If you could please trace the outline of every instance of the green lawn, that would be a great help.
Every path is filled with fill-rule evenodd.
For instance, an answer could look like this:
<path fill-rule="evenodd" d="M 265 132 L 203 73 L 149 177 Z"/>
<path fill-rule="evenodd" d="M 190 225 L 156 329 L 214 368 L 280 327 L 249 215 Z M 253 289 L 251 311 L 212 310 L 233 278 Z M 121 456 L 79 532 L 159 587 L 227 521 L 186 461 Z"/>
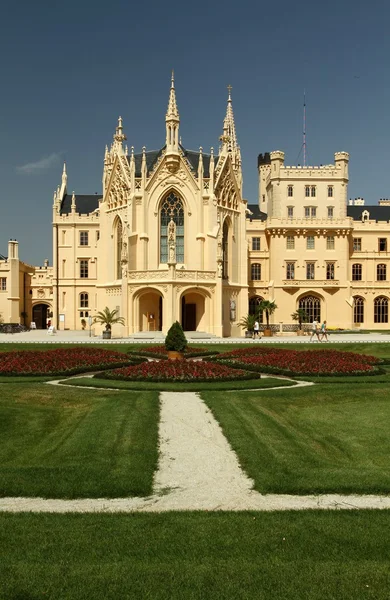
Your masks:
<path fill-rule="evenodd" d="M 238 381 L 222 382 L 186 383 L 165 383 L 161 382 L 159 383 L 136 381 L 132 382 L 111 380 L 95 378 L 70 378 L 63 381 L 64 385 L 73 385 L 81 387 L 93 387 L 113 389 L 131 390 L 135 391 L 140 390 L 172 391 L 181 392 L 187 391 L 218 390 L 231 390 L 266 389 L 271 387 L 292 386 L 297 384 L 289 380 L 272 378 L 258 379 Z"/>
<path fill-rule="evenodd" d="M 0 496 L 39 496 L 52 498 L 147 496 L 152 492 L 153 474 L 157 465 L 157 458 L 159 406 L 157 392 L 143 392 L 137 393 L 81 390 L 62 387 L 53 387 L 42 383 L 8 384 L 1 385 L 0 414 Z"/>
<path fill-rule="evenodd" d="M 255 489 L 264 493 L 278 493 L 301 494 L 337 492 L 344 493 L 390 493 L 390 404 L 388 387 L 384 385 L 352 383 L 348 386 L 332 384 L 300 389 L 265 391 L 260 394 L 239 392 L 229 394 L 202 392 L 202 397 L 220 423 L 224 433 L 239 457 L 240 463 L 247 473 L 255 482 Z"/>
<path fill-rule="evenodd" d="M 332 512 L 309 511 L 276 513 L 185 513 L 110 515 L 93 515 L 3 514 L 0 518 L 0 598 L 7 600 L 36 600 L 41 597 L 50 600 L 237 600 L 388 600 L 390 585 L 390 548 L 388 512 L 374 511 Z"/>

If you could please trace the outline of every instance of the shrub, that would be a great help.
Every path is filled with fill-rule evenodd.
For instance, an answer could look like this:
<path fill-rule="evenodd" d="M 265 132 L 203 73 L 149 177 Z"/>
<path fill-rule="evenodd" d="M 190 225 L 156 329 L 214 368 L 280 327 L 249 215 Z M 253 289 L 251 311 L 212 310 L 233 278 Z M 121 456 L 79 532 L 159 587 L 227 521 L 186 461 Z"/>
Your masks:
<path fill-rule="evenodd" d="M 167 351 L 185 352 L 187 345 L 187 340 L 183 331 L 182 327 L 177 320 L 170 328 L 165 339 L 165 347 Z"/>

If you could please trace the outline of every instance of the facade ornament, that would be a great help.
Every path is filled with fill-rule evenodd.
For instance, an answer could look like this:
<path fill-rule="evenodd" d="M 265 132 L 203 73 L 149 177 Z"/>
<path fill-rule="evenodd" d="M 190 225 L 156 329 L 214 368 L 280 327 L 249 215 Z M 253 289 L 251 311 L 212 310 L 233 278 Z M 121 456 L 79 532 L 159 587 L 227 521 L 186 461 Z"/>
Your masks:
<path fill-rule="evenodd" d="M 176 263 L 176 225 L 174 222 L 171 213 L 171 218 L 168 227 L 168 249 L 169 257 L 168 264 L 172 264 Z"/>

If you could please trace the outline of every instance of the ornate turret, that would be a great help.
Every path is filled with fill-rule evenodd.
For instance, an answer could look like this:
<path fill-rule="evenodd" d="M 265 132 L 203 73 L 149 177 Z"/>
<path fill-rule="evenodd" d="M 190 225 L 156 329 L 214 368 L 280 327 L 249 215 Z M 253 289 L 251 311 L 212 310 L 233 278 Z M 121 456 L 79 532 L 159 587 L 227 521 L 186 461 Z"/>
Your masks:
<path fill-rule="evenodd" d="M 179 166 L 180 161 L 179 148 L 179 129 L 180 119 L 176 101 L 174 78 L 174 74 L 172 70 L 171 85 L 168 106 L 165 120 L 166 122 L 166 159 L 167 168 L 172 172 L 176 172 Z"/>
<path fill-rule="evenodd" d="M 229 84 L 228 89 L 228 97 L 226 115 L 223 124 L 223 133 L 220 139 L 222 143 L 221 146 L 221 155 L 228 154 L 230 155 L 234 171 L 237 177 L 240 188 L 242 185 L 242 180 L 241 157 L 240 148 L 237 141 L 231 95 L 231 90 L 232 88 Z"/>
<path fill-rule="evenodd" d="M 121 155 L 124 153 L 123 146 L 123 141 L 127 139 L 126 135 L 123 132 L 123 122 L 122 117 L 118 117 L 118 126 L 116 127 L 116 131 L 113 137 L 114 141 L 113 140 L 112 151 L 115 152 Z"/>

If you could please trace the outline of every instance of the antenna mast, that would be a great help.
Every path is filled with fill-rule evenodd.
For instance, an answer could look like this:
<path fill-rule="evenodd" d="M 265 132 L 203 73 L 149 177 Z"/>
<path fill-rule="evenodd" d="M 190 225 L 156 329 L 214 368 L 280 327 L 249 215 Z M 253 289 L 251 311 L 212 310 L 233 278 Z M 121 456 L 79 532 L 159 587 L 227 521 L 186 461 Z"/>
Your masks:
<path fill-rule="evenodd" d="M 303 114 L 303 166 L 306 167 L 306 108 L 305 93 L 305 89 L 304 91 L 304 95 Z"/>

